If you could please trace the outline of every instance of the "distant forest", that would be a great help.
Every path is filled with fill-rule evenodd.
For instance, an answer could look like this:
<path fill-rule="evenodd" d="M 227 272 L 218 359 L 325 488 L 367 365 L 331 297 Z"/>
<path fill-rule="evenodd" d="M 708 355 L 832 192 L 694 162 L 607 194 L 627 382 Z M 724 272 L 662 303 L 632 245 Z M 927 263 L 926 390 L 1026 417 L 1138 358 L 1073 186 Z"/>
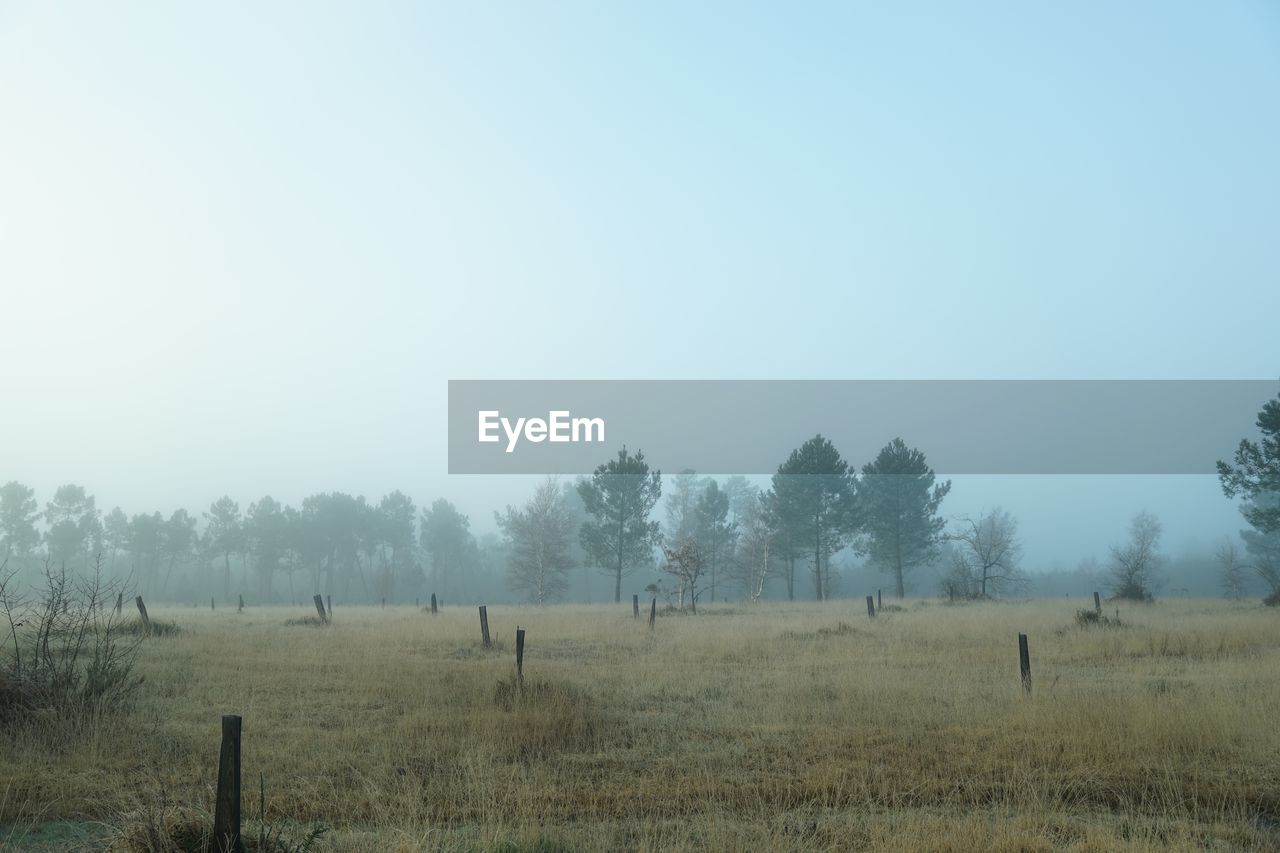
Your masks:
<path fill-rule="evenodd" d="M 61 485 L 42 507 L 33 489 L 13 480 L 0 487 L 0 557 L 9 572 L 32 572 L 46 565 L 128 578 L 138 593 L 160 600 L 191 601 L 242 596 L 256 603 L 291 603 L 321 593 L 347 603 L 409 603 L 435 595 L 447 603 L 517 600 L 539 603 L 656 596 L 677 606 L 772 598 L 821 600 L 870 594 L 944 596 L 954 600 L 1032 595 L 1089 596 L 1095 589 L 1119 599 L 1148 600 L 1158 595 L 1271 595 L 1280 594 L 1280 404 L 1277 399 L 1259 413 L 1262 443 L 1242 442 L 1233 464 L 1219 462 L 1219 476 L 1226 496 L 1239 498 L 1248 529 L 1220 541 L 1210 553 L 1163 554 L 1161 521 L 1143 511 L 1132 516 L 1128 539 L 1072 568 L 1026 569 L 1015 515 L 997 507 L 977 517 L 943 515 L 951 482 L 938 481 L 923 452 L 895 438 L 858 472 L 819 434 L 789 454 L 764 490 L 739 475 L 721 480 L 686 471 L 667 478 L 625 448 L 588 477 L 541 482 L 525 504 L 494 513 L 498 533 L 475 537 L 469 519 L 444 497 L 422 507 L 400 490 L 374 501 L 340 492 L 314 494 L 293 508 L 267 495 L 245 507 L 225 495 L 202 510 L 128 514 L 118 506 L 103 514 L 92 494 L 78 484 Z"/>

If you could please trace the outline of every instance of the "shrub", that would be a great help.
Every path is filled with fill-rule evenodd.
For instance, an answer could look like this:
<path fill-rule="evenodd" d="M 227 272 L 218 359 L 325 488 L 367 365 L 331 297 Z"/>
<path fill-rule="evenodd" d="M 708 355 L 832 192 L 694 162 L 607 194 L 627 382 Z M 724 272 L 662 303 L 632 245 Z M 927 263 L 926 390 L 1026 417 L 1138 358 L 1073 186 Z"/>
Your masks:
<path fill-rule="evenodd" d="M 185 631 L 176 623 L 169 621 L 154 619 L 150 619 L 150 630 L 143 624 L 140 618 L 134 618 L 117 623 L 116 629 L 120 635 L 135 637 L 169 637 L 181 635 Z"/>
<path fill-rule="evenodd" d="M 142 679 L 133 675 L 134 661 L 140 638 L 128 636 L 111 605 L 119 591 L 119 582 L 103 582 L 99 566 L 88 578 L 77 578 L 46 563 L 43 573 L 43 587 L 33 599 L 23 596 L 16 588 L 16 573 L 0 571 L 0 629 L 8 635 L 0 639 L 0 728 L 9 728 L 37 717 L 78 725 L 100 714 L 126 709 Z"/>
<path fill-rule="evenodd" d="M 1118 617 L 1112 619 L 1102 614 L 1095 610 L 1087 609 L 1081 609 L 1076 612 L 1075 619 L 1077 626 L 1084 628 L 1092 628 L 1096 627 L 1105 628 L 1117 628 L 1122 626 Z"/>
<path fill-rule="evenodd" d="M 199 808 L 179 807 L 160 802 L 121 816 L 115 837 L 108 849 L 109 853 L 214 853 L 218 848 L 213 842 L 213 815 Z M 256 820 L 244 818 L 241 829 L 241 842 L 245 853 L 312 853 L 328 828 L 323 826 L 302 828 L 260 818 Z"/>
<path fill-rule="evenodd" d="M 1120 601 L 1144 603 L 1154 603 L 1154 597 L 1141 583 L 1131 582 L 1116 587 L 1110 601 Z"/>

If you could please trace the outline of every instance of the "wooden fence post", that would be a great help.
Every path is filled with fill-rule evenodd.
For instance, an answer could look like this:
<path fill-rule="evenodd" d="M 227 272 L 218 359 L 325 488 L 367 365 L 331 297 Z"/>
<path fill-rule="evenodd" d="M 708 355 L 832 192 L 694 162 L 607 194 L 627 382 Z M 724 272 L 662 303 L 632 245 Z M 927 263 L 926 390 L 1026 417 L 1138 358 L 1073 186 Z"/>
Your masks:
<path fill-rule="evenodd" d="M 651 602 L 651 609 L 649 617 L 649 626 L 652 630 L 655 626 L 656 620 L 656 597 L 654 597 Z"/>
<path fill-rule="evenodd" d="M 633 594 L 633 618 L 638 619 L 639 615 L 638 594 Z"/>
<path fill-rule="evenodd" d="M 483 646 L 488 649 L 491 645 L 491 641 L 489 629 L 489 625 L 487 615 L 487 607 L 483 605 L 479 606 L 479 615 Z"/>
<path fill-rule="evenodd" d="M 435 616 L 438 612 L 438 604 L 436 594 L 433 592 L 431 595 L 431 613 Z"/>
<path fill-rule="evenodd" d="M 1019 633 L 1018 636 L 1020 672 L 1023 689 L 1029 694 L 1032 688 L 1031 671 L 1028 644 L 1028 639 L 1026 633 Z"/>
<path fill-rule="evenodd" d="M 144 633 L 149 636 L 151 632 L 151 625 L 149 618 L 142 596 L 136 596 L 136 604 L 144 629 Z"/>
<path fill-rule="evenodd" d="M 876 605 L 877 610 L 882 610 L 882 590 L 878 588 L 877 592 L 876 597 L 877 598 Z"/>
<path fill-rule="evenodd" d="M 242 613 L 244 608 L 244 603 L 243 596 L 240 594 L 238 602 L 238 613 Z"/>
<path fill-rule="evenodd" d="M 241 779 L 240 750 L 242 719 L 239 715 L 223 715 L 222 720 L 222 740 L 219 761 L 214 826 L 214 845 L 218 853 L 244 853 L 240 832 L 241 812 Z"/>
<path fill-rule="evenodd" d="M 313 600 L 318 614 L 322 621 L 327 623 L 329 621 L 329 617 L 326 611 L 323 599 L 320 594 L 315 594 Z"/>
<path fill-rule="evenodd" d="M 211 596 L 211 612 L 215 610 L 215 598 Z"/>
<path fill-rule="evenodd" d="M 867 594 L 866 600 L 867 613 L 870 618 L 874 618 L 876 614 L 875 602 L 873 596 Z"/>
<path fill-rule="evenodd" d="M 332 600 L 331 595 L 326 595 L 326 607 L 328 615 L 328 619 L 331 619 L 333 611 Z"/>
<path fill-rule="evenodd" d="M 384 596 L 381 600 L 381 605 L 382 609 L 385 609 L 386 605 L 386 599 Z"/>
<path fill-rule="evenodd" d="M 115 614 L 118 616 L 122 614 L 123 593 L 118 591 L 118 594 L 115 609 Z"/>
<path fill-rule="evenodd" d="M 525 638 L 525 630 L 517 626 L 516 635 L 516 648 L 517 688 L 523 690 L 523 665 Z"/>
<path fill-rule="evenodd" d="M 1099 593 L 1100 592 L 1094 591 L 1093 596 L 1095 606 L 1095 610 L 1098 615 L 1101 615 L 1102 612 L 1101 601 Z"/>

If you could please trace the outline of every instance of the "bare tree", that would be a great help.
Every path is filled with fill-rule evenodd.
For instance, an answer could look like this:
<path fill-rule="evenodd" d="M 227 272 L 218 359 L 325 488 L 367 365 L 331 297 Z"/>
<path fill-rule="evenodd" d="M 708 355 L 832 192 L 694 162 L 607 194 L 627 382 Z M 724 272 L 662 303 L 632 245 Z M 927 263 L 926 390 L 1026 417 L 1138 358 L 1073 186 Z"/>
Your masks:
<path fill-rule="evenodd" d="M 1237 599 L 1243 597 L 1246 566 L 1235 543 L 1225 536 L 1217 550 L 1215 556 L 1219 569 L 1219 575 L 1224 593 L 1228 598 Z"/>
<path fill-rule="evenodd" d="M 1132 518 L 1130 525 L 1130 541 L 1122 546 L 1112 546 L 1111 551 L 1112 590 L 1115 597 L 1134 600 L 1150 600 L 1156 572 L 1162 560 L 1158 548 L 1163 526 L 1154 515 L 1142 510 Z"/>
<path fill-rule="evenodd" d="M 947 537 L 954 545 L 951 572 L 946 582 L 953 592 L 967 598 L 985 598 L 1004 593 L 1025 583 L 1026 579 L 1020 570 L 1021 544 L 1017 537 L 1017 523 L 1015 517 L 998 507 L 977 517 L 961 516 L 956 519 L 956 531 Z"/>
<path fill-rule="evenodd" d="M 684 593 L 688 593 L 692 612 L 696 614 L 696 601 L 701 592 L 699 588 L 703 567 L 703 559 L 696 541 L 689 539 L 674 547 L 662 545 L 665 560 L 662 569 L 676 578 L 681 588 L 681 604 L 683 607 Z"/>

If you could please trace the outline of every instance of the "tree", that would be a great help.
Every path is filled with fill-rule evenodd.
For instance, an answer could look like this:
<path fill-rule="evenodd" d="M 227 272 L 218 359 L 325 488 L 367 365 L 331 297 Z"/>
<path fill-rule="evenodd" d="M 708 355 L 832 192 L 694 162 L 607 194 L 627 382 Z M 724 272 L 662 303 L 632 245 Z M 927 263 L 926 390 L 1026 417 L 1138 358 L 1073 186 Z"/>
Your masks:
<path fill-rule="evenodd" d="M 1257 416 L 1256 424 L 1261 434 L 1261 441 L 1257 443 L 1242 439 L 1234 455 L 1235 465 L 1230 465 L 1222 461 L 1217 462 L 1218 475 L 1225 495 L 1231 499 L 1239 495 L 1247 499 L 1240 509 L 1248 523 L 1259 533 L 1263 535 L 1280 531 L 1280 396 L 1265 404 Z"/>
<path fill-rule="evenodd" d="M 129 549 L 134 561 L 134 568 L 141 580 L 143 592 L 149 592 L 155 580 L 164 544 L 164 519 L 158 511 L 152 514 L 139 514 L 132 517 L 129 523 Z"/>
<path fill-rule="evenodd" d="M 1245 549 L 1250 559 L 1250 563 L 1255 573 L 1266 585 L 1269 591 L 1265 601 L 1270 605 L 1280 604 L 1280 531 L 1262 533 L 1256 530 L 1243 530 L 1240 534 L 1245 544 Z"/>
<path fill-rule="evenodd" d="M 578 486 L 585 480 L 580 475 L 574 481 L 566 481 L 561 484 L 562 496 L 566 510 L 570 517 L 570 525 L 575 532 L 571 542 L 570 556 L 576 566 L 582 566 L 583 593 L 584 599 L 588 604 L 591 600 L 591 576 L 592 562 L 581 543 L 580 532 L 588 517 Z"/>
<path fill-rule="evenodd" d="M 123 549 L 127 549 L 129 545 L 129 520 L 121 508 L 116 506 L 103 518 L 103 540 L 104 546 L 110 553 L 109 571 L 114 572 L 118 552 Z"/>
<path fill-rule="evenodd" d="M 468 517 L 459 512 L 453 504 L 444 498 L 439 498 L 423 514 L 420 527 L 420 541 L 431 560 L 431 583 L 434 591 L 447 591 L 452 598 L 454 579 L 475 563 L 476 546 L 470 530 Z"/>
<path fill-rule="evenodd" d="M 666 519 L 664 539 L 671 542 L 681 542 L 694 535 L 696 520 L 695 516 L 698 499 L 709 478 L 700 477 L 694 470 L 687 469 L 678 473 L 672 478 L 671 489 L 664 499 Z"/>
<path fill-rule="evenodd" d="M 693 513 L 693 539 L 698 543 L 700 556 L 704 560 L 709 576 L 709 590 L 713 604 L 716 598 L 717 572 L 727 555 L 732 553 L 733 542 L 737 533 L 737 523 L 729 520 L 730 505 L 729 496 L 714 479 L 709 479 L 696 500 Z"/>
<path fill-rule="evenodd" d="M 589 517 L 580 529 L 580 541 L 590 560 L 615 579 L 615 602 L 620 602 L 622 577 L 642 565 L 652 564 L 654 545 L 660 541 L 659 524 L 648 519 L 661 494 L 661 472 L 650 470 L 641 450 L 630 456 L 624 445 L 616 459 L 597 467 L 590 478 L 579 482 L 577 488 Z"/>
<path fill-rule="evenodd" d="M 80 558 L 87 568 L 89 560 L 89 551 L 100 544 L 101 526 L 93 495 L 87 494 L 82 486 L 67 483 L 56 490 L 53 500 L 46 504 L 45 519 L 47 526 L 45 537 L 50 559 L 56 563 L 64 563 Z"/>
<path fill-rule="evenodd" d="M 164 524 L 162 532 L 162 550 L 167 559 L 167 567 L 161 590 L 167 589 L 168 581 L 177 562 L 190 556 L 196 541 L 196 520 L 183 508 L 174 511 Z"/>
<path fill-rule="evenodd" d="M 1134 600 L 1150 600 L 1156 573 L 1162 561 L 1158 548 L 1163 526 L 1153 514 L 1141 511 L 1132 518 L 1129 530 L 1130 540 L 1126 545 L 1111 547 L 1111 568 L 1113 597 Z"/>
<path fill-rule="evenodd" d="M 1021 555 L 1021 545 L 1017 537 L 1017 523 L 1013 516 L 998 507 L 976 518 L 962 516 L 957 519 L 957 531 L 947 538 L 955 545 L 952 555 L 952 569 L 946 583 L 953 594 L 958 593 L 967 598 L 985 598 L 1001 594 L 1026 582 L 1019 566 Z"/>
<path fill-rule="evenodd" d="M 747 514 L 757 511 L 760 494 L 760 489 L 742 475 L 734 475 L 727 478 L 722 489 L 728 496 L 730 517 L 732 521 L 737 522 Z"/>
<path fill-rule="evenodd" d="M 805 542 L 813 559 L 813 572 L 816 598 L 821 601 L 829 595 L 830 556 L 841 549 L 857 528 L 856 502 L 856 476 L 829 440 L 817 435 L 792 452 L 771 480 L 775 516 L 779 528 L 784 531 L 787 544 L 796 547 Z"/>
<path fill-rule="evenodd" d="M 359 579 L 366 595 L 368 591 L 364 576 L 360 569 L 359 558 L 367 505 L 363 497 L 354 497 L 346 493 L 334 492 L 317 494 L 304 499 L 302 507 L 303 522 L 302 529 L 304 546 L 315 563 L 317 586 L 320 573 L 325 575 L 324 590 L 325 595 L 335 594 L 336 580 L 342 580 L 344 593 L 350 593 L 350 583 L 353 576 Z"/>
<path fill-rule="evenodd" d="M 539 486 L 522 511 L 507 507 L 505 515 L 495 514 L 495 520 L 508 541 L 509 548 L 508 565 L 510 587 L 533 603 L 541 605 L 560 599 L 568 587 L 568 574 L 576 564 L 572 556 L 575 526 L 558 481 L 550 477 Z"/>
<path fill-rule="evenodd" d="M 777 561 L 773 551 L 773 541 L 775 534 L 768 522 L 768 515 L 764 497 L 758 493 L 752 503 L 741 505 L 735 523 L 738 528 L 735 550 L 731 566 L 733 575 L 742 582 L 751 601 L 756 602 L 760 600 L 766 584 L 773 576 Z"/>
<path fill-rule="evenodd" d="M 421 571 L 414 557 L 415 533 L 417 510 L 414 500 L 397 489 L 382 498 L 377 508 L 380 526 L 379 542 L 383 549 L 383 569 L 384 581 L 381 585 L 386 593 L 392 593 L 397 582 L 413 580 L 415 584 L 421 581 Z"/>
<path fill-rule="evenodd" d="M 695 540 L 688 538 L 675 547 L 665 544 L 661 545 L 665 558 L 662 569 L 676 578 L 680 585 L 682 606 L 685 591 L 687 591 L 692 611 L 696 615 L 696 602 L 701 593 L 699 589 L 704 563 L 700 548 Z"/>
<path fill-rule="evenodd" d="M 794 517 L 794 510 L 790 503 L 791 497 L 790 491 L 772 489 L 762 495 L 761 506 L 764 526 L 770 531 L 771 555 L 776 557 L 786 587 L 788 600 L 794 600 L 796 588 L 796 561 L 805 554 L 804 530 Z"/>
<path fill-rule="evenodd" d="M 1225 536 L 1214 555 L 1219 569 L 1219 576 L 1223 591 L 1227 598 L 1236 599 L 1243 597 L 1244 589 L 1245 565 L 1235 543 Z"/>
<path fill-rule="evenodd" d="M 222 556 L 224 564 L 223 571 L 223 598 L 230 596 L 231 583 L 230 566 L 230 554 L 243 552 L 246 547 L 246 536 L 241 518 L 239 505 L 228 496 L 224 496 L 211 504 L 209 511 L 203 514 L 207 523 L 206 538 L 211 551 Z"/>
<path fill-rule="evenodd" d="M 0 488 L 0 550 L 4 555 L 0 562 L 16 557 L 23 557 L 38 545 L 40 539 L 35 523 L 39 516 L 37 502 L 34 496 L 34 490 L 16 481 L 10 481 Z"/>
<path fill-rule="evenodd" d="M 280 568 L 282 560 L 286 559 L 290 538 L 290 519 L 281 504 L 270 496 L 265 496 L 257 502 L 250 504 L 244 520 L 245 547 L 253 554 L 255 567 L 258 574 L 261 593 L 267 597 L 271 596 L 274 573 Z"/>
<path fill-rule="evenodd" d="M 863 529 L 867 537 L 865 549 L 871 563 L 894 577 L 898 599 L 905 597 L 905 576 L 909 570 L 936 559 L 946 522 L 939 514 L 939 506 L 951 488 L 951 481 L 935 484 L 935 475 L 922 452 L 908 446 L 899 438 L 895 438 L 880 451 L 876 459 L 863 467 L 858 490 L 858 499 Z"/>

